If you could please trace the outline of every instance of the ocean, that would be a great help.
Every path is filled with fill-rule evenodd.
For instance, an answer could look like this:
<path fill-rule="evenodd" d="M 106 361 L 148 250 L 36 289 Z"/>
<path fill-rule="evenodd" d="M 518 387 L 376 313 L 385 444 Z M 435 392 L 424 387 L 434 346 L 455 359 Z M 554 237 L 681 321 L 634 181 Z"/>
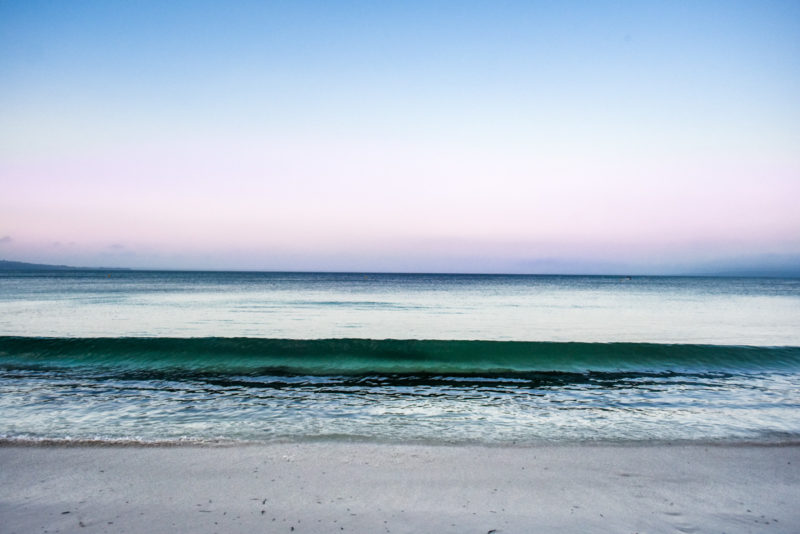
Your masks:
<path fill-rule="evenodd" d="M 104 271 L 13 271 L 0 273 L 0 441 L 13 442 L 257 443 L 292 440 L 343 440 L 415 443 L 533 444 L 542 442 L 713 441 L 773 443 L 796 441 L 800 435 L 800 279 L 687 277 Z"/>

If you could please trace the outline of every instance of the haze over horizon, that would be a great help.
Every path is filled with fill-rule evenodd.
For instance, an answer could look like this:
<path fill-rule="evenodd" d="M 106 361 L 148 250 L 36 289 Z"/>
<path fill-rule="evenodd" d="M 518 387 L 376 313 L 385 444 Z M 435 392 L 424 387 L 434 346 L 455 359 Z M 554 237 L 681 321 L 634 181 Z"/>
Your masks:
<path fill-rule="evenodd" d="M 640 273 L 655 274 L 738 270 L 800 270 L 800 4 L 793 2 L 619 3 L 472 2 L 342 3 L 87 2 L 69 3 L 1 1 L 0 18 L 0 259 L 68 265 L 144 268 L 331 271 Z"/>

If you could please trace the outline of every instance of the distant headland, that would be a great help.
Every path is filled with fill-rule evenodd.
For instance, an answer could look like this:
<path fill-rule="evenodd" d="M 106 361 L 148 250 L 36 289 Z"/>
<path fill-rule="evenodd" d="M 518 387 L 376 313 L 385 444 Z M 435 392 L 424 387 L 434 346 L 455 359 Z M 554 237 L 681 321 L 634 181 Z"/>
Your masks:
<path fill-rule="evenodd" d="M 57 265 L 30 263 L 26 262 L 4 260 L 0 260 L 0 271 L 29 271 L 33 270 L 42 271 L 69 271 L 92 270 L 131 270 L 128 268 L 106 267 L 78 267 L 63 265 Z"/>

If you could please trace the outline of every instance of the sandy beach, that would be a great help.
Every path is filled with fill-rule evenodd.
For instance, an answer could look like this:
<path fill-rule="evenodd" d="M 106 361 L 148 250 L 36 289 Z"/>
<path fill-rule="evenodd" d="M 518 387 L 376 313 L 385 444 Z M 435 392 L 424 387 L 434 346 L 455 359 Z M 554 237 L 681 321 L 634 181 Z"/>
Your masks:
<path fill-rule="evenodd" d="M 522 447 L 438 446 L 322 442 L 259 445 L 146 447 L 128 446 L 0 446 L 0 531 L 10 533 L 49 532 L 267 532 L 325 533 L 336 532 L 450 532 L 454 533 L 577 532 L 797 532 L 800 526 L 800 445 L 569 445 Z"/>

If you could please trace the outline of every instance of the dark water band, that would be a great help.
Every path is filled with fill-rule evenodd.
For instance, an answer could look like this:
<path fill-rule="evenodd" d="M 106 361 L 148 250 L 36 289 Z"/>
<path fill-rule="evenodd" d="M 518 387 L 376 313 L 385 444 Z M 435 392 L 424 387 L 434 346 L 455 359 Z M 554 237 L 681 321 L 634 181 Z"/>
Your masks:
<path fill-rule="evenodd" d="M 329 375 L 398 374 L 420 373 L 424 374 L 502 376 L 529 372 L 646 371 L 690 370 L 701 371 L 750 371 L 771 370 L 792 372 L 800 369 L 800 347 L 765 347 L 683 344 L 544 342 L 458 340 L 290 339 L 244 338 L 48 338 L 0 336 L 0 366 L 7 368 L 56 368 L 84 366 L 142 370 L 184 369 L 188 371 L 243 374 L 276 371 L 285 374 Z"/>

